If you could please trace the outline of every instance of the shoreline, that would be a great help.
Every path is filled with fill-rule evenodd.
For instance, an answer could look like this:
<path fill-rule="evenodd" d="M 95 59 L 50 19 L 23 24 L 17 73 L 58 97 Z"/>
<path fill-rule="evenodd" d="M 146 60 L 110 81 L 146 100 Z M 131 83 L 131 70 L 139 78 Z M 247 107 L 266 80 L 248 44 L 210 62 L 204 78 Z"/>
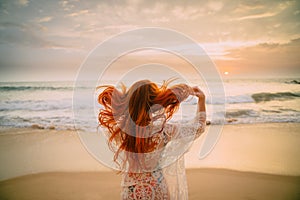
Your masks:
<path fill-rule="evenodd" d="M 52 172 L 33 174 L 14 178 L 0 182 L 0 197 L 7 200 L 14 199 L 22 200 L 41 199 L 50 200 L 54 199 L 61 200 L 72 200 L 87 199 L 91 200 L 102 199 L 120 199 L 120 184 L 121 176 L 111 172 Z M 263 174 L 252 172 L 239 172 L 231 170 L 217 169 L 187 169 L 187 180 L 190 200 L 207 199 L 219 200 L 224 199 L 230 199 L 234 200 L 245 199 L 254 199 L 258 200 L 271 199 L 276 200 L 299 199 L 300 193 L 298 189 L 300 186 L 300 176 L 295 177 L 280 175 Z"/>

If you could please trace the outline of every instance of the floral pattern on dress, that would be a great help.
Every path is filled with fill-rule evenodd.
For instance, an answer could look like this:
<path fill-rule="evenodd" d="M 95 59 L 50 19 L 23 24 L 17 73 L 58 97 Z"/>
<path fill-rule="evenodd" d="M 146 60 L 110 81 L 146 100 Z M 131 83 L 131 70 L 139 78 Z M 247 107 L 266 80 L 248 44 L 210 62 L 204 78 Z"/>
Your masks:
<path fill-rule="evenodd" d="M 205 111 L 197 114 L 194 121 L 187 123 L 176 124 L 172 123 L 166 123 L 162 132 L 154 137 L 153 140 L 157 142 L 157 146 L 163 142 L 166 146 L 162 149 L 157 149 L 157 151 L 143 155 L 143 158 L 146 164 L 144 169 L 139 169 L 140 173 L 132 172 L 123 172 L 121 198 L 123 200 L 188 200 L 188 191 L 185 170 L 184 155 L 188 150 L 194 139 L 198 138 L 205 129 L 205 120 L 206 118 Z M 156 167 L 147 168 L 147 166 L 153 166 L 153 162 Z"/>
<path fill-rule="evenodd" d="M 153 172 L 143 173 L 129 173 L 128 172 L 127 177 L 128 178 L 130 183 L 130 179 L 134 179 L 137 183 L 137 184 L 126 186 L 126 182 L 122 187 L 122 199 L 125 200 L 168 200 L 169 198 L 168 189 L 166 181 L 163 175 L 162 170 L 157 170 Z"/>

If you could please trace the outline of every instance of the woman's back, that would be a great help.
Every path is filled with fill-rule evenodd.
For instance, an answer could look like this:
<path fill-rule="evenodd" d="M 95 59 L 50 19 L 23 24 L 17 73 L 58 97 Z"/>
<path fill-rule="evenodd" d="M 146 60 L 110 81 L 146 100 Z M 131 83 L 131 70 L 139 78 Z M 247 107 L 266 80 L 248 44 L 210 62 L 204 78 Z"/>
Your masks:
<path fill-rule="evenodd" d="M 99 103 L 103 105 L 104 109 L 100 110 L 99 117 L 100 124 L 108 129 L 109 140 L 111 149 L 116 152 L 114 159 L 119 165 L 123 175 L 122 182 L 122 199 L 169 199 L 173 195 L 172 199 L 186 199 L 187 195 L 184 166 L 184 162 L 182 156 L 188 149 L 192 141 L 196 138 L 204 131 L 205 125 L 205 106 L 203 93 L 197 88 L 192 88 L 184 84 L 176 85 L 167 89 L 167 84 L 163 84 L 160 88 L 155 84 L 147 80 L 143 80 L 135 83 L 128 91 L 124 90 L 120 92 L 111 86 L 106 88 L 99 96 Z M 178 108 L 180 103 L 190 95 L 198 93 L 199 101 L 201 96 L 201 102 L 198 106 L 198 113 L 194 121 L 190 123 L 180 124 L 181 123 L 173 124 L 167 122 Z"/>

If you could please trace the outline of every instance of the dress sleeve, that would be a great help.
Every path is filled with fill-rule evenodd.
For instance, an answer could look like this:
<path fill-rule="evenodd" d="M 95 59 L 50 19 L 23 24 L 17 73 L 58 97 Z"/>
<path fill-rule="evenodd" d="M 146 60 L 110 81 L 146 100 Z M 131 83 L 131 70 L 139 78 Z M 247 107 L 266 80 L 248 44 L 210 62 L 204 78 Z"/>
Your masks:
<path fill-rule="evenodd" d="M 168 137 L 169 140 L 173 139 L 177 139 L 187 137 L 194 136 L 194 139 L 198 138 L 205 130 L 206 124 L 206 113 L 204 112 L 198 112 L 194 119 L 195 120 L 193 120 L 189 122 L 183 122 L 183 121 L 175 123 L 167 123 L 164 128 L 164 132 Z"/>

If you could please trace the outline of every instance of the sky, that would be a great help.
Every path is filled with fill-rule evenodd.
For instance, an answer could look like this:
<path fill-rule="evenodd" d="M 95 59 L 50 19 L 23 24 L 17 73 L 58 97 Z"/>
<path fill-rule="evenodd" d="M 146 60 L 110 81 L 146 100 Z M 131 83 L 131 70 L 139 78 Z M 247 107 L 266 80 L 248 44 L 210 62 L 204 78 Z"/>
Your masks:
<path fill-rule="evenodd" d="M 111 0 L 104 1 L 56 0 L 0 0 L 0 81 L 65 80 L 74 80 L 80 66 L 92 50 L 100 43 L 122 32 L 145 27 L 154 27 L 167 28 L 181 33 L 191 38 L 203 47 L 214 63 L 222 76 L 237 77 L 287 77 L 292 76 L 296 78 L 300 76 L 300 1 L 294 0 L 288 1 L 266 0 L 268 1 L 250 0 L 203 1 L 197 0 L 148 1 L 134 0 L 123 1 Z"/>

